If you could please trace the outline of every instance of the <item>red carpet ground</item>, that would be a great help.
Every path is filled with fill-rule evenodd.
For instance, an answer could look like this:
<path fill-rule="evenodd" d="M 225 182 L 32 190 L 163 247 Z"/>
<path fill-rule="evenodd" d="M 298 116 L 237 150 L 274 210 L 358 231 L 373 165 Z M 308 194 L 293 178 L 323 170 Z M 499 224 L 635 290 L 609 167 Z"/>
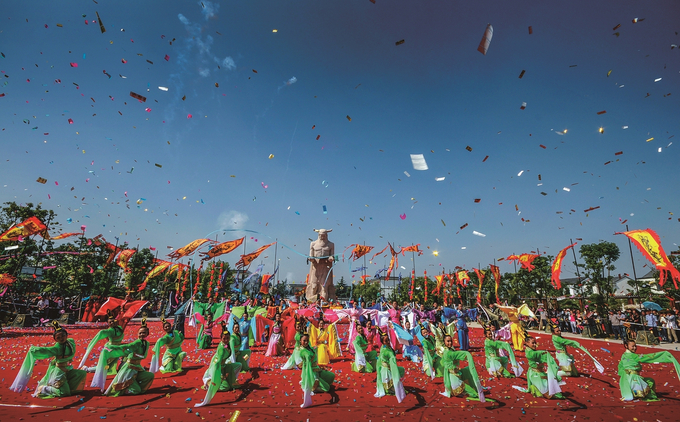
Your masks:
<path fill-rule="evenodd" d="M 335 391 L 331 394 L 316 394 L 312 408 L 300 409 L 302 396 L 299 386 L 299 372 L 278 370 L 287 357 L 264 358 L 263 346 L 255 347 L 251 362 L 253 375 L 241 374 L 238 381 L 245 387 L 239 391 L 218 393 L 210 406 L 196 409 L 192 406 L 202 400 L 201 377 L 214 350 L 195 350 L 195 328 L 188 327 L 184 350 L 189 353 L 182 374 L 169 376 L 158 373 L 150 390 L 142 396 L 113 398 L 103 397 L 98 390 L 88 389 L 81 395 L 60 399 L 36 399 L 29 392 L 15 393 L 8 391 L 30 345 L 53 345 L 50 329 L 8 329 L 0 337 L 0 420 L 91 421 L 105 419 L 128 421 L 178 421 L 191 420 L 226 421 L 237 410 L 241 412 L 238 421 L 372 421 L 407 420 L 411 421 L 478 420 L 535 420 L 549 418 L 562 421 L 577 420 L 673 421 L 680 419 L 680 384 L 670 365 L 645 365 L 643 375 L 656 379 L 659 402 L 621 403 L 616 368 L 623 349 L 620 343 L 579 340 L 607 368 L 604 374 L 597 373 L 592 361 L 579 352 L 575 352 L 578 370 L 593 377 L 567 378 L 563 389 L 567 399 L 557 400 L 538 399 L 513 389 L 512 385 L 526 386 L 526 378 L 491 380 L 484 367 L 483 339 L 481 329 L 471 329 L 471 344 L 480 378 L 487 389 L 486 396 L 497 401 L 482 403 L 459 398 L 448 399 L 438 393 L 443 390 L 442 378 L 431 381 L 422 374 L 418 365 L 403 361 L 399 363 L 406 368 L 405 385 L 408 395 L 400 405 L 393 396 L 375 399 L 375 374 L 362 375 L 350 371 L 350 356 L 346 355 L 331 365 L 336 374 Z M 96 328 L 77 328 L 68 330 L 78 346 L 77 361 L 96 332 Z M 45 372 L 47 361 L 39 361 L 28 388 L 32 391 Z M 554 351 L 549 335 L 539 335 L 539 347 Z M 161 335 L 160 323 L 150 323 L 152 343 Z M 139 326 L 131 324 L 126 331 L 126 341 L 132 340 Z M 638 353 L 654 352 L 652 348 L 638 347 Z M 525 356 L 520 352 L 518 359 L 526 370 Z M 341 338 L 345 333 L 347 325 L 340 325 Z M 95 353 L 88 365 L 94 365 Z M 149 365 L 151 353 L 144 365 Z M 88 374 L 88 387 L 92 376 Z"/>

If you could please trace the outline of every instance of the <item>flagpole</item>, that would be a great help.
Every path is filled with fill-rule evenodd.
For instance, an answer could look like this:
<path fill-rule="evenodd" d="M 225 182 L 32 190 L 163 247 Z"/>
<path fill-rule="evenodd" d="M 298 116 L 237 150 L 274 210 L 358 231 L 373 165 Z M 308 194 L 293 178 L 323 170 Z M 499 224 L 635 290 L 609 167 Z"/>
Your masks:
<path fill-rule="evenodd" d="M 273 267 L 276 272 L 275 277 L 275 281 L 278 286 L 278 271 L 276 271 L 277 267 L 276 268 L 277 260 L 277 256 L 278 242 L 278 238 L 276 238 L 275 241 L 275 253 Z"/>
<path fill-rule="evenodd" d="M 571 247 L 573 255 L 575 261 L 574 262 L 576 266 L 576 271 L 578 280 L 579 290 L 579 298 L 580 296 L 579 302 L 581 309 L 582 307 L 582 298 L 583 294 L 581 284 L 581 278 L 578 265 L 577 259 L 575 253 L 575 248 Z M 570 239 L 570 244 L 574 244 L 571 238 Z"/>
<path fill-rule="evenodd" d="M 498 304 L 500 304 L 500 301 L 496 293 L 496 302 Z M 500 280 L 494 280 L 495 283 L 499 283 L 497 284 L 500 285 Z M 494 268 L 496 265 L 496 260 L 494 257 Z M 500 269 L 498 272 L 500 277 Z M 497 292 L 497 289 L 493 289 L 496 291 L 494 292 Z M 495 279 L 495 274 L 494 277 Z"/>
<path fill-rule="evenodd" d="M 43 249 L 45 238 L 44 236 L 41 236 L 42 238 L 38 253 L 37 261 L 34 266 L 34 272 L 33 276 L 35 281 L 35 274 L 36 276 L 38 266 L 41 261 L 42 252 L 44 252 Z M 49 233 L 49 226 L 51 221 L 52 215 L 50 214 L 47 220 L 47 223 L 45 233 Z"/>
<path fill-rule="evenodd" d="M 633 274 L 635 282 L 636 294 L 638 297 L 640 308 L 641 311 L 642 309 L 642 301 L 639 295 L 639 287 L 636 275 L 636 271 L 632 252 L 632 245 L 629 237 L 628 239 L 630 256 L 631 256 L 631 260 L 633 272 Z M 628 225 L 626 223 L 626 231 L 629 231 Z"/>

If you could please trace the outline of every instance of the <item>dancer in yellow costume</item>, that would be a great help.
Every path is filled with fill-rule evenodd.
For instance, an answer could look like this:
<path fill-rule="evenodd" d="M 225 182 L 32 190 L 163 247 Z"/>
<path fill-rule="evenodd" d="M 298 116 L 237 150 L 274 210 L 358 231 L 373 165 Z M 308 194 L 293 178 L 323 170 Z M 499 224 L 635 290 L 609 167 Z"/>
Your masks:
<path fill-rule="evenodd" d="M 513 347 L 516 351 L 522 351 L 524 348 L 524 342 L 527 335 L 526 329 L 522 325 L 521 321 L 519 317 L 521 315 L 536 319 L 536 317 L 526 304 L 522 304 L 520 307 L 506 306 L 502 306 L 498 305 L 497 307 L 508 315 L 508 317 L 511 323 L 511 332 Z"/>
<path fill-rule="evenodd" d="M 328 365 L 331 359 L 342 355 L 338 342 L 338 338 L 335 323 L 326 326 L 325 320 L 321 319 L 318 328 L 311 324 L 309 328 L 310 342 L 311 346 L 317 348 L 318 362 L 319 365 Z"/>

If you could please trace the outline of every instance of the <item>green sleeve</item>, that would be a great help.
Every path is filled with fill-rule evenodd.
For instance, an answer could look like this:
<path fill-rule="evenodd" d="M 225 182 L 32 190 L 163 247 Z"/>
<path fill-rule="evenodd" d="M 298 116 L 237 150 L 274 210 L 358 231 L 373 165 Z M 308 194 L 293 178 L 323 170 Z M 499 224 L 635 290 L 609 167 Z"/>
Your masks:
<path fill-rule="evenodd" d="M 495 345 L 498 349 L 502 349 L 506 351 L 508 353 L 510 361 L 513 367 L 517 366 L 515 355 L 513 350 L 509 343 L 502 341 L 494 341 Z"/>
<path fill-rule="evenodd" d="M 313 370 L 314 364 L 313 359 L 315 354 L 307 349 L 303 349 L 300 353 L 300 356 L 302 360 L 301 386 L 303 390 L 310 391 L 313 389 L 315 379 Z"/>
<path fill-rule="evenodd" d="M 115 333 L 113 328 L 108 328 L 99 331 L 96 335 L 90 342 L 83 357 L 79 366 L 80 368 L 84 365 L 86 360 L 93 349 L 99 341 L 112 337 Z"/>
<path fill-rule="evenodd" d="M 44 359 L 54 357 L 58 355 L 60 351 L 60 346 L 57 342 L 55 345 L 47 347 L 40 347 L 32 346 L 29 350 L 35 360 Z"/>
<path fill-rule="evenodd" d="M 568 346 L 580 349 L 584 349 L 583 348 L 579 342 L 572 340 L 566 339 L 562 337 L 553 335 L 552 337 L 553 343 L 556 347 L 559 346 L 562 348 L 564 348 Z"/>

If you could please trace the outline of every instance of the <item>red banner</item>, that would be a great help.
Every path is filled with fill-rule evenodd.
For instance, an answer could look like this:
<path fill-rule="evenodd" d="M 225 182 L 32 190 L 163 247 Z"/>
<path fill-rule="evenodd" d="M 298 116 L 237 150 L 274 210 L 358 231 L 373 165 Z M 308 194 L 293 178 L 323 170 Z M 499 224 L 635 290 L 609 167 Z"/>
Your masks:
<path fill-rule="evenodd" d="M 361 257 L 362 257 L 371 251 L 374 247 L 370 246 L 356 244 L 351 246 L 355 246 L 349 258 L 355 261 Z"/>
<path fill-rule="evenodd" d="M 574 247 L 578 243 L 573 243 L 560 251 L 555 258 L 551 268 L 551 280 L 552 284 L 555 289 L 560 289 L 561 285 L 560 276 L 562 263 L 564 258 L 566 254 L 569 249 Z"/>
<path fill-rule="evenodd" d="M 16 281 L 16 277 L 6 273 L 2 273 L 1 275 L 0 273 L 0 285 L 9 285 Z"/>
<path fill-rule="evenodd" d="M 173 259 L 179 259 L 186 256 L 190 255 L 196 251 L 200 247 L 207 242 L 211 242 L 211 239 L 198 239 L 193 241 L 187 245 L 172 252 L 167 256 Z"/>
<path fill-rule="evenodd" d="M 421 244 L 417 244 L 415 245 L 408 246 L 406 247 L 402 247 L 400 251 L 400 252 L 403 256 L 405 252 L 417 252 L 419 257 L 420 256 L 423 254 L 423 251 L 419 250 L 419 245 Z"/>
<path fill-rule="evenodd" d="M 362 286 L 366 284 L 366 279 L 370 276 L 368 275 L 362 275 L 361 278 L 362 282 L 361 283 Z"/>
<path fill-rule="evenodd" d="M 435 276 L 435 278 L 437 282 L 437 295 L 441 296 L 441 288 L 444 278 L 444 274 Z"/>
<path fill-rule="evenodd" d="M 272 245 L 273 245 L 277 242 L 274 242 L 263 246 L 259 248 L 255 251 L 249 254 L 241 255 L 241 259 L 236 263 L 236 267 L 239 268 L 247 267 L 265 250 Z"/>
<path fill-rule="evenodd" d="M 128 272 L 128 262 L 134 253 L 138 252 L 137 251 L 136 249 L 126 249 L 128 250 L 123 250 L 118 256 L 116 262 L 116 264 L 120 266 L 125 272 Z"/>
<path fill-rule="evenodd" d="M 506 260 L 511 261 L 517 260 L 521 264 L 521 268 L 523 268 L 530 272 L 536 267 L 532 263 L 535 259 L 539 257 L 539 255 L 529 254 L 525 253 L 518 256 L 516 255 L 512 255 L 506 258 Z"/>
<path fill-rule="evenodd" d="M 459 285 L 464 285 L 462 286 L 467 287 L 467 285 L 470 280 L 470 278 L 466 270 L 461 270 L 456 272 L 456 278 Z"/>
<path fill-rule="evenodd" d="M 428 290 L 428 284 L 427 271 L 424 271 L 424 302 L 427 302 Z"/>
<path fill-rule="evenodd" d="M 265 294 L 269 294 L 269 281 L 272 276 L 273 275 L 267 274 L 266 274 L 262 276 L 262 282 L 261 286 L 260 293 Z"/>
<path fill-rule="evenodd" d="M 105 266 L 107 266 L 112 262 L 115 257 L 121 250 L 121 249 L 114 245 L 110 243 L 106 243 L 106 247 L 105 245 L 106 250 L 110 252 L 109 256 L 106 261 Z"/>
<path fill-rule="evenodd" d="M 387 246 L 382 250 L 381 251 L 376 253 L 371 257 L 369 261 L 372 261 L 376 256 L 380 255 L 386 251 L 389 246 L 389 243 L 388 246 Z"/>
<path fill-rule="evenodd" d="M 666 272 L 669 272 L 676 289 L 678 288 L 678 281 L 680 281 L 680 272 L 673 265 L 668 258 L 661 244 L 658 234 L 649 228 L 645 230 L 638 230 L 616 233 L 614 234 L 623 234 L 633 241 L 637 247 L 649 261 L 651 261 L 660 272 L 659 279 L 659 285 L 663 286 L 667 278 Z"/>
<path fill-rule="evenodd" d="M 221 255 L 231 252 L 241 245 L 245 239 L 245 237 L 233 240 L 221 243 L 215 246 L 207 252 L 201 253 L 199 254 L 204 256 L 201 260 L 205 261 Z"/>
<path fill-rule="evenodd" d="M 10 228 L 0 235 L 0 241 L 16 241 L 23 237 L 29 236 L 45 232 L 47 228 L 37 217 L 33 216 L 18 224 Z"/>
<path fill-rule="evenodd" d="M 473 270 L 477 276 L 479 283 L 477 298 L 477 303 L 481 305 L 481 295 L 482 287 L 485 276 L 484 272 L 482 270 L 474 268 Z"/>
<path fill-rule="evenodd" d="M 500 271 L 499 267 L 494 265 L 490 265 L 490 270 L 494 279 L 495 283 L 495 288 L 496 302 L 500 304 L 500 301 L 498 297 L 498 290 L 501 278 Z"/>
<path fill-rule="evenodd" d="M 82 232 L 78 232 L 64 233 L 52 237 L 47 234 L 47 231 L 45 231 L 45 236 L 43 236 L 47 239 L 54 240 L 58 240 L 74 236 L 78 236 L 82 235 Z"/>

